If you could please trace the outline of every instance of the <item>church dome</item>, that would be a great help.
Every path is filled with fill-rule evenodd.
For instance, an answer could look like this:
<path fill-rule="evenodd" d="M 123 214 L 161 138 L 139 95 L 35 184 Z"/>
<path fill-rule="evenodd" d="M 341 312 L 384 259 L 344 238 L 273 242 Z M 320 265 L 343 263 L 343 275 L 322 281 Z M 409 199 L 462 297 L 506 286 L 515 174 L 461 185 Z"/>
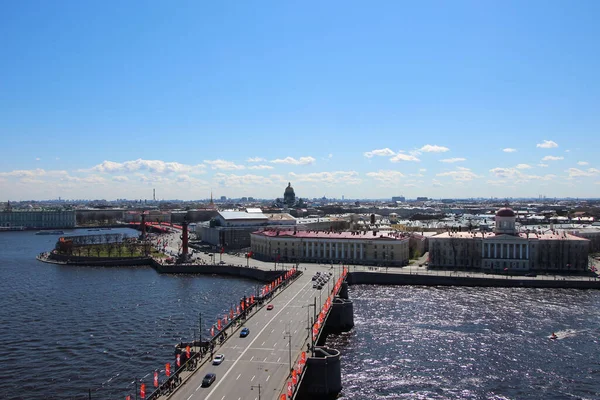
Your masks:
<path fill-rule="evenodd" d="M 286 188 L 284 193 L 287 194 L 292 194 L 294 193 L 294 189 L 291 186 L 291 182 L 289 182 L 287 187 Z"/>
<path fill-rule="evenodd" d="M 496 212 L 496 216 L 503 217 L 515 217 L 515 212 L 510 208 L 506 207 L 500 209 Z"/>

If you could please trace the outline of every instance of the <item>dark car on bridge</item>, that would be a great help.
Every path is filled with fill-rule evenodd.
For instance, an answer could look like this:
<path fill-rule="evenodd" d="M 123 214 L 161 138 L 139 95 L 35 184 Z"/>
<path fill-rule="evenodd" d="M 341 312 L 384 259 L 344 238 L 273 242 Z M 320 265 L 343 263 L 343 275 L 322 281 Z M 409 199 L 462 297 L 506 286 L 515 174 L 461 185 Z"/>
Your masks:
<path fill-rule="evenodd" d="M 240 337 L 244 337 L 248 336 L 250 331 L 249 332 L 249 328 L 245 327 L 240 331 Z"/>
<path fill-rule="evenodd" d="M 216 379 L 216 375 L 213 373 L 210 373 L 206 374 L 202 381 L 201 387 L 209 387 Z"/>

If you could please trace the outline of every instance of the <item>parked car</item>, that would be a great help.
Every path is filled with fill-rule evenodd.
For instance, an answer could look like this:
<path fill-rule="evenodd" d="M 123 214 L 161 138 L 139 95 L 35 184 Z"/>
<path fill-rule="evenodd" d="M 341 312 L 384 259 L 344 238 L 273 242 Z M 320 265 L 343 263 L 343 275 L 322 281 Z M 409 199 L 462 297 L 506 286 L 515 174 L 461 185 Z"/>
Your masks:
<path fill-rule="evenodd" d="M 204 387 L 209 387 L 216 379 L 216 375 L 213 373 L 209 373 L 207 374 L 206 374 L 202 381 L 201 386 Z"/>
<path fill-rule="evenodd" d="M 212 363 L 214 365 L 220 365 L 224 360 L 225 356 L 222 354 L 218 354 L 214 356 Z"/>
<path fill-rule="evenodd" d="M 267 310 L 273 310 L 274 307 L 273 304 L 269 304 L 267 307 Z"/>
<path fill-rule="evenodd" d="M 245 327 L 240 331 L 240 337 L 244 337 L 248 336 L 250 332 L 249 328 Z"/>

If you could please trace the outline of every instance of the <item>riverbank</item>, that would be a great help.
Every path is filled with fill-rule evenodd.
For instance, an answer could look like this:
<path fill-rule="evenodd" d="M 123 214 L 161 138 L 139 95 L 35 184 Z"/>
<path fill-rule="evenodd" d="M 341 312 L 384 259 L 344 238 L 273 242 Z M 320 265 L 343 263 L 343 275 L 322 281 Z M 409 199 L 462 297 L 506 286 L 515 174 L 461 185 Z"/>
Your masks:
<path fill-rule="evenodd" d="M 564 288 L 587 289 L 600 289 L 600 279 L 591 277 L 586 278 L 571 279 L 564 277 L 554 276 L 553 279 L 535 279 L 524 277 L 508 277 L 502 278 L 462 276 L 431 275 L 423 274 L 409 274 L 376 272 L 357 271 L 348 273 L 347 280 L 349 285 L 369 284 L 376 285 L 404 285 L 427 286 L 455 286 L 478 287 L 516 287 L 539 288 Z"/>

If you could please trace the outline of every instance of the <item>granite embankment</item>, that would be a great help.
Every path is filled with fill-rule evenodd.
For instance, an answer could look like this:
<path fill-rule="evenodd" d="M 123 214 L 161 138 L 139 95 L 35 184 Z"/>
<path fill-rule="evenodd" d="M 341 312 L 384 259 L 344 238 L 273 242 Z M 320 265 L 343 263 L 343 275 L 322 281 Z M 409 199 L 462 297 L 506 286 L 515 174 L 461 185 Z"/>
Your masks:
<path fill-rule="evenodd" d="M 567 277 L 557 277 L 554 279 L 545 279 L 521 277 L 490 278 L 486 277 L 475 277 L 409 274 L 368 272 L 350 272 L 347 277 L 347 282 L 351 285 L 363 284 L 384 285 L 407 285 L 430 286 L 460 286 L 483 287 L 517 287 L 540 288 L 566 288 L 589 289 L 600 289 L 600 280 L 595 278 L 583 279 L 570 279 Z"/>

